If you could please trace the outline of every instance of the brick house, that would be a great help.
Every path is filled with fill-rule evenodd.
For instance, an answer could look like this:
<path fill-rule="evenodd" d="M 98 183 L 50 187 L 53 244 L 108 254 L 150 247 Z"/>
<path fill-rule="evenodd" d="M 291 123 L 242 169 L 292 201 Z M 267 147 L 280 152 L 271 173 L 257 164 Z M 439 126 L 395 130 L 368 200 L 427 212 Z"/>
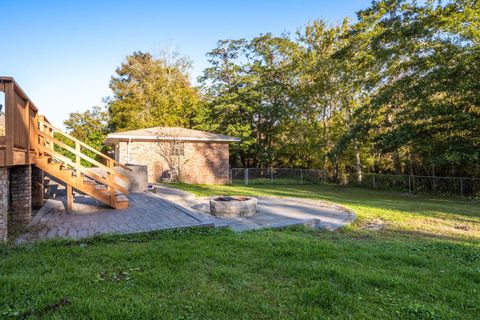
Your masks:
<path fill-rule="evenodd" d="M 150 183 L 160 182 L 171 179 L 174 175 L 178 175 L 181 182 L 197 184 L 223 184 L 228 183 L 229 175 L 229 147 L 231 143 L 239 142 L 241 140 L 234 137 L 196 130 L 172 127 L 156 127 L 109 134 L 104 142 L 114 147 L 115 160 L 121 163 L 146 165 L 148 169 L 148 179 Z"/>

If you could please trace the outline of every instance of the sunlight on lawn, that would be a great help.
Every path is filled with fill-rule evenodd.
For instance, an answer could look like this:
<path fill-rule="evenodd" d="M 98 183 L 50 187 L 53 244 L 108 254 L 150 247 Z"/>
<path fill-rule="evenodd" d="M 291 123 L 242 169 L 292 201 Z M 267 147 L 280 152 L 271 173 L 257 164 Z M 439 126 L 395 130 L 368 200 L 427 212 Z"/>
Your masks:
<path fill-rule="evenodd" d="M 360 229 L 372 223 L 383 224 L 384 231 L 397 231 L 405 233 L 415 233 L 423 235 L 475 238 L 480 238 L 480 204 L 475 201 L 462 200 L 451 198 L 445 198 L 426 195 L 415 195 L 393 192 L 380 191 L 363 188 L 334 186 L 330 185 L 282 186 L 263 185 L 253 186 L 221 186 L 199 185 L 187 185 L 179 184 L 174 186 L 194 193 L 198 196 L 209 196 L 222 194 L 229 195 L 270 196 L 308 198 L 338 203 L 352 210 L 357 214 L 357 220 L 353 223 L 353 228 Z"/>

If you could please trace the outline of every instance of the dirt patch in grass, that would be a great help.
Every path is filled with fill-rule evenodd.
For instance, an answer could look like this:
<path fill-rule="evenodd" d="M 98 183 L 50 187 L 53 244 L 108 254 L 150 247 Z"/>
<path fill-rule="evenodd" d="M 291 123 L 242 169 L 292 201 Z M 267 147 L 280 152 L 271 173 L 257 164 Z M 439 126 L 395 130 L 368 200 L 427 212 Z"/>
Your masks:
<path fill-rule="evenodd" d="M 374 219 L 376 220 L 371 220 L 362 222 L 360 225 L 360 229 L 370 231 L 379 231 L 385 229 L 387 223 L 385 220 L 381 219 Z"/>

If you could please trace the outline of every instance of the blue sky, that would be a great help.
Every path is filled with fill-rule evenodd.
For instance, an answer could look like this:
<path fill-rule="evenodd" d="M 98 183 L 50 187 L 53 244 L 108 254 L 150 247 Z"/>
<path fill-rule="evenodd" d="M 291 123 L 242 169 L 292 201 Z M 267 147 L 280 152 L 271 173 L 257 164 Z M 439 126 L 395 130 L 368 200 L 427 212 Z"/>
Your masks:
<path fill-rule="evenodd" d="M 55 125 L 61 127 L 69 112 L 82 111 L 94 105 L 102 105 L 102 98 L 111 95 L 108 85 L 115 68 L 124 60 L 125 56 L 137 50 L 157 53 L 168 47 L 174 47 L 193 60 L 192 81 L 196 79 L 207 65 L 205 53 L 213 49 L 218 39 L 251 38 L 262 33 L 270 32 L 277 34 L 284 32 L 294 32 L 310 21 L 321 18 L 333 24 L 339 22 L 346 16 L 355 19 L 355 12 L 368 6 L 371 0 L 343 0 L 329 1 L 325 0 L 229 1 L 169 1 L 119 0 L 115 1 L 73 0 L 56 1 L 22 0 L 2 0 L 0 4 L 0 21 L 2 25 L 0 52 L 0 75 L 13 76 L 37 106 Z"/>

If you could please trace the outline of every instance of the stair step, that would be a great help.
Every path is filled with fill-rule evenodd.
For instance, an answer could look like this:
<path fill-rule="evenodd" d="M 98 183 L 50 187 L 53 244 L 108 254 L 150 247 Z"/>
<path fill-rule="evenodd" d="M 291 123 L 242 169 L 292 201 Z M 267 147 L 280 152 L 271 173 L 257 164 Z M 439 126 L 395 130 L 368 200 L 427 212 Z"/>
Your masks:
<path fill-rule="evenodd" d="M 79 172 L 66 163 L 60 161 L 46 153 L 42 155 L 37 155 L 37 166 L 56 179 L 64 182 L 72 186 L 77 190 L 88 195 L 117 209 L 126 209 L 129 205 L 128 197 L 120 191 L 115 189 L 114 187 L 110 188 L 106 185 L 81 173 L 78 177 Z M 79 178 L 82 183 L 78 184 Z M 61 155 L 58 155 L 59 159 L 61 159 Z"/>
<path fill-rule="evenodd" d="M 127 202 L 129 201 L 127 197 L 123 194 L 119 195 L 116 196 L 117 202 Z"/>
<path fill-rule="evenodd" d="M 47 162 L 47 165 L 53 168 L 56 168 L 57 170 L 61 170 L 60 169 L 62 165 L 61 163 L 53 162 Z"/>

